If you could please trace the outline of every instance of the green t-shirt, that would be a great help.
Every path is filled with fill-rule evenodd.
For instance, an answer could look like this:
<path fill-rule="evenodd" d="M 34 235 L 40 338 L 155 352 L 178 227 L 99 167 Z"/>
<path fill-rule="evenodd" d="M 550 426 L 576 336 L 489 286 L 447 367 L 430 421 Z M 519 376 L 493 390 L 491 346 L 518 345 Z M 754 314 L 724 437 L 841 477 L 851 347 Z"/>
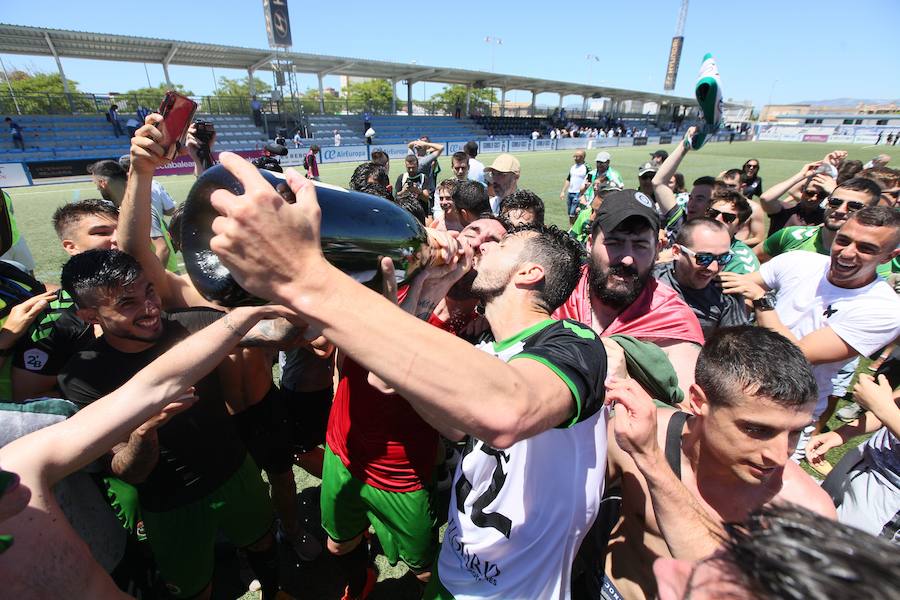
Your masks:
<path fill-rule="evenodd" d="M 590 233 L 590 216 L 592 211 L 588 206 L 579 211 L 575 221 L 569 231 L 569 235 L 581 243 L 586 243 L 588 237 Z"/>
<path fill-rule="evenodd" d="M 830 249 L 825 247 L 822 238 L 822 226 L 796 226 L 786 227 L 769 236 L 763 243 L 763 249 L 769 256 L 774 257 L 786 252 L 796 250 L 803 250 L 828 255 Z"/>
<path fill-rule="evenodd" d="M 724 268 L 724 272 L 731 272 L 743 274 L 755 272 L 759 270 L 760 264 L 753 250 L 740 240 L 734 239 L 731 245 L 732 259 Z"/>

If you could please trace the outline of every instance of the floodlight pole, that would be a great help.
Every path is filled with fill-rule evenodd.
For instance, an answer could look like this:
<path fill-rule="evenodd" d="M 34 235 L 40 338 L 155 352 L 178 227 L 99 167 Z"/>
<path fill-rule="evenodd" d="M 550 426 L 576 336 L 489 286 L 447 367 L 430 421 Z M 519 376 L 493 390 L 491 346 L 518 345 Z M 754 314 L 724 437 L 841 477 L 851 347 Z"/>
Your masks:
<path fill-rule="evenodd" d="M 11 85 L 10 79 L 5 67 L 5 65 L 2 60 L 2 57 L 0 57 L 0 67 L 2 67 L 3 74 L 8 86 L 8 88 L 14 103 L 16 110 L 18 116 L 22 114 L 13 89 Z"/>

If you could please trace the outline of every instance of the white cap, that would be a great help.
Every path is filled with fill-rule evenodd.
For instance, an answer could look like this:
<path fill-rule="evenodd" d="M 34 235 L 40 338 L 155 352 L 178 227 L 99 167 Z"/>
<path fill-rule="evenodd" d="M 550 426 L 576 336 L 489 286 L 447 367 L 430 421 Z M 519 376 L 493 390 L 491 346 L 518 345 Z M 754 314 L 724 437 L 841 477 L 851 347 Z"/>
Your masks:
<path fill-rule="evenodd" d="M 604 151 L 602 151 L 598 153 L 596 157 L 595 162 L 608 162 L 611 160 L 611 156 L 608 152 Z"/>

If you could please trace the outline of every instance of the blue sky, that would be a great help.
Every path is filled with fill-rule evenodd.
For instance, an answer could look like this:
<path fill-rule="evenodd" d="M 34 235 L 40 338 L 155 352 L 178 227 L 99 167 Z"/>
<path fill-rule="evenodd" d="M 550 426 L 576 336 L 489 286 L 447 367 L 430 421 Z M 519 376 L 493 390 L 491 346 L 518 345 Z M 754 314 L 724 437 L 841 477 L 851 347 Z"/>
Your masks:
<path fill-rule="evenodd" d="M 304 2 L 289 0 L 294 46 L 297 51 L 490 71 L 492 48 L 484 40 L 487 35 L 504 41 L 493 49 L 495 72 L 661 92 L 669 46 L 681 4 L 680 0 L 657 0 L 602 2 L 424 2 Z M 684 50 L 675 94 L 691 97 L 697 68 L 704 53 L 712 52 L 718 59 L 726 97 L 762 104 L 845 97 L 900 99 L 900 0 L 816 0 L 757 0 L 750 2 L 691 0 L 686 24 Z M 41 0 L 37 3 L 3 0 L 0 21 L 6 23 L 264 48 L 268 46 L 261 0 L 234 0 L 179 2 Z M 65 73 L 85 91 L 101 93 L 131 89 L 164 81 L 161 65 L 124 63 L 63 59 Z M 211 69 L 172 66 L 171 78 L 200 94 L 214 90 Z M 7 66 L 55 72 L 52 58 L 1 55 Z M 441 83 L 417 84 L 412 93 L 417 100 L 440 90 Z M 507 96 L 514 101 L 530 101 L 530 93 L 521 91 Z M 315 87 L 315 76 L 301 77 L 300 88 Z M 241 77 L 243 72 L 216 69 L 217 76 Z M 538 102 L 555 104 L 558 96 L 539 95 Z M 338 87 L 337 77 L 326 77 L 326 85 Z M 565 104 L 580 104 L 580 99 L 569 97 Z M 398 93 L 405 99 L 405 88 L 398 85 Z M 588 54 L 598 56 L 598 61 L 585 59 Z"/>

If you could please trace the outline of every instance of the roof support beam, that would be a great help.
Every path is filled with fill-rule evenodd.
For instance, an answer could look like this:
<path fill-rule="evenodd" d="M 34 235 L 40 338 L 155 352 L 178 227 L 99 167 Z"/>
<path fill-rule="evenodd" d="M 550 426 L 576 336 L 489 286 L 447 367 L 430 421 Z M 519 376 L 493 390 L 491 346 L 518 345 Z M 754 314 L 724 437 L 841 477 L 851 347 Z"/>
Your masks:
<path fill-rule="evenodd" d="M 178 46 L 173 44 L 170 49 L 166 56 L 163 60 L 162 64 L 167 86 L 172 87 L 171 80 L 169 74 L 168 67 L 171 61 L 174 57 L 178 50 Z"/>
<path fill-rule="evenodd" d="M 69 85 L 62 66 L 61 61 L 48 32 L 44 32 L 44 38 L 57 64 L 58 70 L 60 74 L 64 90 L 65 93 L 69 101 L 70 107 L 74 112 L 74 107 L 72 107 L 72 101 L 71 99 Z"/>
<path fill-rule="evenodd" d="M 320 72 L 318 74 L 324 77 L 324 76 L 355 65 L 358 64 L 355 62 L 344 62 L 331 68 Z"/>
<path fill-rule="evenodd" d="M 254 63 L 248 67 L 249 70 L 254 72 L 277 58 L 275 54 L 270 54 L 264 58 Z"/>
<path fill-rule="evenodd" d="M 419 78 L 430 75 L 434 74 L 436 71 L 436 69 L 427 69 L 409 73 L 403 76 L 403 78 L 409 81 L 415 82 L 420 80 Z"/>

